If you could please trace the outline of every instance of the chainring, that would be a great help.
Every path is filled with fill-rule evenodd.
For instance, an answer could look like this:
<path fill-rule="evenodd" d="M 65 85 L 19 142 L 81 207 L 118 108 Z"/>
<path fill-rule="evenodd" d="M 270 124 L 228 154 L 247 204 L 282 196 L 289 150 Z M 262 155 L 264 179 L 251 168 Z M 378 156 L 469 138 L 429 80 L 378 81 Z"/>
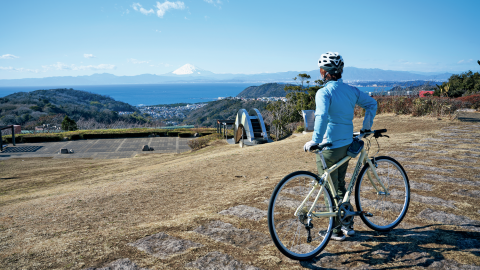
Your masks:
<path fill-rule="evenodd" d="M 354 216 L 352 215 L 347 216 L 347 212 L 354 212 L 354 208 L 353 207 L 349 202 L 347 202 L 340 204 L 338 207 L 337 217 L 339 222 L 344 226 L 348 226 L 352 224 L 353 222 Z"/>

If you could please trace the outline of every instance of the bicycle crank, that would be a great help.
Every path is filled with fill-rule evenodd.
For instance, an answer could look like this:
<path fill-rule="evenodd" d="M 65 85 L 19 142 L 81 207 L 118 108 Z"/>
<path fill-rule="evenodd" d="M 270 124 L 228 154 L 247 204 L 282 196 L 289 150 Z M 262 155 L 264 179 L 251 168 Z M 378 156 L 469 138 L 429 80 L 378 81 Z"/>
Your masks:
<path fill-rule="evenodd" d="M 337 217 L 340 222 L 343 226 L 348 226 L 352 224 L 353 222 L 353 217 L 358 214 L 354 211 L 354 210 L 352 205 L 348 202 L 347 202 L 340 204 L 338 207 Z"/>

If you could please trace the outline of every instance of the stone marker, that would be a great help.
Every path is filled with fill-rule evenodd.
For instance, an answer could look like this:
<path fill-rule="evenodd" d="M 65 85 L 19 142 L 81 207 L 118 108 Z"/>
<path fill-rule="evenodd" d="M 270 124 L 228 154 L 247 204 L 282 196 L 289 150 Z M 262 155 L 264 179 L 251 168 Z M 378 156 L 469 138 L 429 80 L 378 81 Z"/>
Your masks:
<path fill-rule="evenodd" d="M 138 265 L 127 258 L 123 258 L 125 259 L 120 259 L 110 263 L 104 267 L 100 268 L 90 267 L 91 268 L 86 268 L 83 270 L 150 270 L 147 268 L 142 268 L 138 267 Z"/>
<path fill-rule="evenodd" d="M 259 209 L 254 207 L 243 205 L 237 205 L 239 206 L 232 207 L 226 210 L 219 212 L 219 214 L 224 215 L 233 215 L 242 218 L 246 218 L 251 220 L 258 221 L 260 220 L 267 215 L 267 211 Z"/>
<path fill-rule="evenodd" d="M 207 225 L 203 225 L 195 229 L 194 232 L 210 237 L 218 241 L 228 243 L 233 245 L 239 247 L 245 248 L 249 250 L 257 250 L 261 246 L 272 243 L 270 237 L 262 233 L 257 232 L 246 229 L 239 229 L 235 227 L 229 223 L 225 223 L 221 221 L 217 220 L 218 221 L 213 221 Z"/>
<path fill-rule="evenodd" d="M 153 151 L 154 149 L 154 148 L 147 146 L 149 145 L 145 145 L 142 147 L 142 151 Z"/>
<path fill-rule="evenodd" d="M 200 269 L 206 269 L 211 270 L 218 269 L 241 270 L 260 270 L 260 268 L 245 264 L 234 259 L 229 255 L 216 251 L 208 253 L 204 256 L 199 258 L 195 261 L 187 264 L 184 266 L 188 267 Z"/>
<path fill-rule="evenodd" d="M 61 149 L 60 152 L 60 154 L 69 154 L 69 153 L 68 149 Z"/>
<path fill-rule="evenodd" d="M 127 244 L 154 256 L 162 259 L 166 259 L 172 255 L 185 253 L 189 248 L 202 247 L 203 245 L 187 240 L 177 238 L 170 236 L 163 232 L 162 232 L 140 239 L 132 243 Z"/>

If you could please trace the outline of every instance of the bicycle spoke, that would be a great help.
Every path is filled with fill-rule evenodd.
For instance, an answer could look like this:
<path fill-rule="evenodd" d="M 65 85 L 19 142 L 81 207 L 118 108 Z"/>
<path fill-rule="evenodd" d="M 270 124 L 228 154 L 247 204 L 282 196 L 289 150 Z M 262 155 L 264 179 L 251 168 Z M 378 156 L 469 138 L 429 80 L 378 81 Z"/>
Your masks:
<path fill-rule="evenodd" d="M 383 231 L 391 230 L 398 225 L 405 215 L 408 208 L 409 200 L 409 184 L 406 174 L 399 164 L 394 160 L 388 157 L 380 157 L 375 159 L 377 165 L 376 172 L 380 179 L 376 179 L 371 167 L 365 167 L 360 173 L 356 188 L 356 195 L 355 199 L 358 211 L 366 211 L 374 215 L 371 217 L 361 216 L 366 225 L 373 229 Z M 377 187 L 378 191 L 373 189 L 373 185 L 368 177 L 369 175 Z M 383 186 L 377 181 L 381 181 Z M 374 196 L 372 191 L 376 192 Z"/>
<path fill-rule="evenodd" d="M 275 244 L 284 254 L 293 259 L 304 259 L 313 257 L 317 254 L 325 247 L 329 240 L 331 233 L 330 231 L 333 224 L 333 218 L 325 217 L 321 218 L 313 217 L 312 223 L 314 227 L 310 229 L 311 241 L 307 242 L 308 231 L 306 227 L 308 220 L 307 214 L 318 195 L 319 197 L 316 204 L 313 208 L 314 212 L 323 211 L 333 211 L 332 200 L 331 196 L 328 192 L 324 191 L 319 195 L 320 188 L 313 189 L 312 183 L 315 183 L 317 176 L 311 173 L 306 172 L 291 175 L 284 178 L 277 186 L 271 199 L 269 209 L 269 229 Z M 319 237 L 318 232 L 324 230 L 328 232 L 325 237 Z M 293 218 L 293 215 L 298 209 L 297 216 Z M 299 206 L 305 201 L 303 205 L 299 210 Z"/>

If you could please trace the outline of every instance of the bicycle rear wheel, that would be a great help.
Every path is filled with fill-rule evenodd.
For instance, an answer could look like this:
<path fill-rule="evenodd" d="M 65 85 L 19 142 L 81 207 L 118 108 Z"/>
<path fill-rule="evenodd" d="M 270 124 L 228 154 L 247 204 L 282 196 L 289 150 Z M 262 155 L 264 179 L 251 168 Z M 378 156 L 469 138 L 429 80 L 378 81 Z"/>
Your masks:
<path fill-rule="evenodd" d="M 314 227 L 310 229 L 311 242 L 308 241 L 309 230 L 305 226 L 309 224 L 307 214 L 321 188 L 317 188 L 308 196 L 313 187 L 312 182 L 317 181 L 318 176 L 310 172 L 304 171 L 299 171 L 290 174 L 283 178 L 275 188 L 270 200 L 268 211 L 268 224 L 270 233 L 273 240 L 278 249 L 286 256 L 295 260 L 308 260 L 314 257 L 322 251 L 326 246 L 331 236 L 334 223 L 334 217 L 328 217 L 320 218 L 312 217 L 311 223 Z M 333 212 L 333 199 L 328 189 L 324 188 L 313 210 L 315 212 Z M 297 216 L 294 215 L 297 209 L 306 198 L 306 203 Z"/>
<path fill-rule="evenodd" d="M 388 194 L 384 194 L 384 190 L 375 177 L 368 163 L 363 167 L 358 177 L 355 190 L 355 200 L 357 211 L 365 211 L 370 213 L 374 216 L 369 217 L 364 215 L 359 215 L 366 225 L 373 230 L 385 232 L 393 229 L 402 221 L 406 214 L 408 209 L 410 198 L 410 188 L 408 178 L 406 173 L 402 166 L 395 160 L 390 157 L 382 156 L 376 158 L 372 163 L 376 166 L 376 170 L 380 180 L 388 191 Z M 371 179 L 377 188 L 376 190 L 370 180 Z"/>

